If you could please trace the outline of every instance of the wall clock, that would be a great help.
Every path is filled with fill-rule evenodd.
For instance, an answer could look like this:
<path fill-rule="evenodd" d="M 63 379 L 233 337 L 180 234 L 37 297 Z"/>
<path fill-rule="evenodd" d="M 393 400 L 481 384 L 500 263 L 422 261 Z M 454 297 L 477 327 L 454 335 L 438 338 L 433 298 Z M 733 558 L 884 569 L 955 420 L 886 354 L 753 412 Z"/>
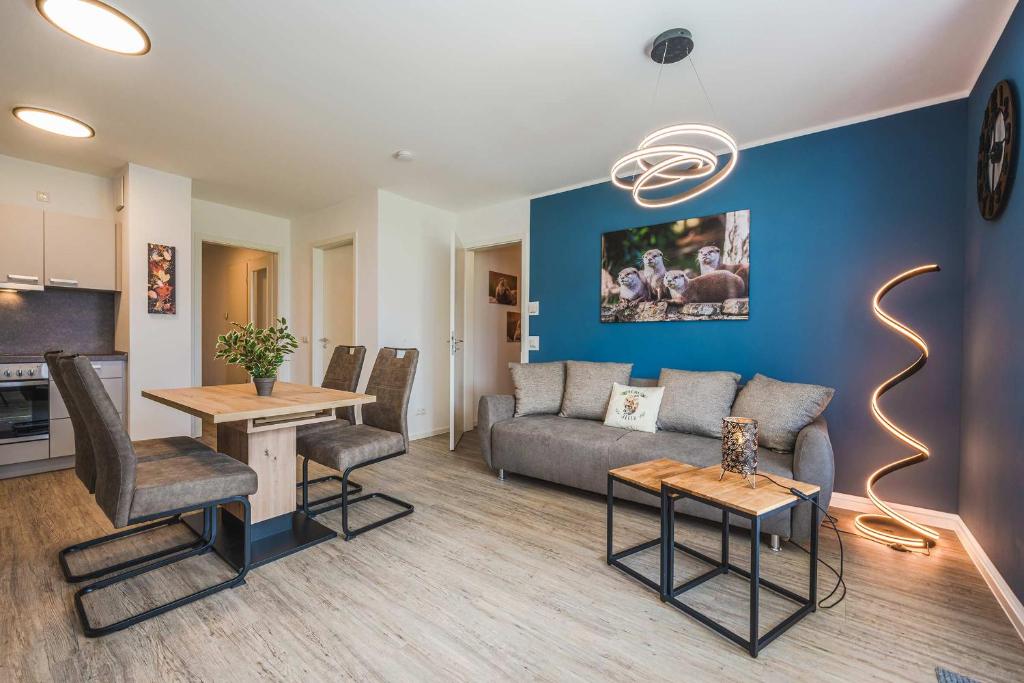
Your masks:
<path fill-rule="evenodd" d="M 1001 214 L 1007 203 L 1011 187 L 1017 140 L 1017 120 L 1013 92 L 1009 82 L 1005 80 L 997 84 L 991 94 L 986 107 L 980 134 L 977 162 L 977 196 L 980 213 L 985 220 L 994 220 Z"/>

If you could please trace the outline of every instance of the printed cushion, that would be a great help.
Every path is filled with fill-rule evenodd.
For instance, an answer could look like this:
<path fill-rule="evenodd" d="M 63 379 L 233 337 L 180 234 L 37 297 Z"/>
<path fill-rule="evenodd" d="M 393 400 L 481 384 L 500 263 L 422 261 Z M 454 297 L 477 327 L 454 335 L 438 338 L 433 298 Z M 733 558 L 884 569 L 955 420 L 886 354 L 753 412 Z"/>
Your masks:
<path fill-rule="evenodd" d="M 793 450 L 799 432 L 818 417 L 826 409 L 834 394 L 835 389 L 816 385 L 783 382 L 757 374 L 740 391 L 733 407 L 732 415 L 752 418 L 758 421 L 758 441 L 760 446 L 778 451 L 789 452 Z"/>
<path fill-rule="evenodd" d="M 652 433 L 656 432 L 659 412 L 665 390 L 664 386 L 655 388 L 630 386 L 614 383 L 612 389 L 604 422 L 605 426 Z"/>
<path fill-rule="evenodd" d="M 662 369 L 658 385 L 666 388 L 658 420 L 658 427 L 664 430 L 680 432 L 717 438 L 722 437 L 722 420 L 731 414 L 740 376 L 736 373 L 720 371 L 708 372 L 697 372 L 668 369 Z"/>
<path fill-rule="evenodd" d="M 547 363 L 513 363 L 510 367 L 515 392 L 515 417 L 538 414 L 557 414 L 561 406 L 565 382 L 565 364 L 561 362 L 551 362 Z"/>
<path fill-rule="evenodd" d="M 624 385 L 628 385 L 632 368 L 632 363 L 607 363 L 566 361 L 565 389 L 559 416 L 583 419 L 604 420 L 613 384 L 618 383 Z"/>

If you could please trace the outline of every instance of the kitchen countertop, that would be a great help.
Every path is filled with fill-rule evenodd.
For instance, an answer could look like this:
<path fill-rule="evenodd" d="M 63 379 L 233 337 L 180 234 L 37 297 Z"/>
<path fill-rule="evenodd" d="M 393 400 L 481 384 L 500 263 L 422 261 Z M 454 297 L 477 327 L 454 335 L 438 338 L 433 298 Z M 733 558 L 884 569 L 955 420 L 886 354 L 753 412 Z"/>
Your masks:
<path fill-rule="evenodd" d="M 0 364 L 7 363 L 40 363 L 44 362 L 42 354 L 0 354 Z M 109 352 L 89 353 L 83 353 L 81 354 L 95 361 L 123 361 L 127 359 L 127 352 L 115 351 L 107 351 Z"/>

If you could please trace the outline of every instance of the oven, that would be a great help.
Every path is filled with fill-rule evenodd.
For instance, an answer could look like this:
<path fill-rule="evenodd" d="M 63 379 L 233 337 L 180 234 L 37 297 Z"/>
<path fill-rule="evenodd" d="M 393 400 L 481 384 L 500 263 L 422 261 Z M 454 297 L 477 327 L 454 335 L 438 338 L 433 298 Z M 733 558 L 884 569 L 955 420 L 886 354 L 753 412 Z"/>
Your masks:
<path fill-rule="evenodd" d="M 10 445 L 34 441 L 44 441 L 49 439 L 49 381 L 41 364 L 0 364 L 0 449 Z"/>

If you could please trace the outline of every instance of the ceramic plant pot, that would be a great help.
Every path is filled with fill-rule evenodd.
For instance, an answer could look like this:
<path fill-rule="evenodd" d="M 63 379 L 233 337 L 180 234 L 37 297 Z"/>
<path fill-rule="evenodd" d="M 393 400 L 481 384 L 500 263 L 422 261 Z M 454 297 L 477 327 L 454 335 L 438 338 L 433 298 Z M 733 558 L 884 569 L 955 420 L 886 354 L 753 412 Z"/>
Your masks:
<path fill-rule="evenodd" d="M 276 377 L 252 377 L 252 380 L 255 385 L 257 395 L 266 397 L 271 396 L 274 385 L 276 381 Z"/>

